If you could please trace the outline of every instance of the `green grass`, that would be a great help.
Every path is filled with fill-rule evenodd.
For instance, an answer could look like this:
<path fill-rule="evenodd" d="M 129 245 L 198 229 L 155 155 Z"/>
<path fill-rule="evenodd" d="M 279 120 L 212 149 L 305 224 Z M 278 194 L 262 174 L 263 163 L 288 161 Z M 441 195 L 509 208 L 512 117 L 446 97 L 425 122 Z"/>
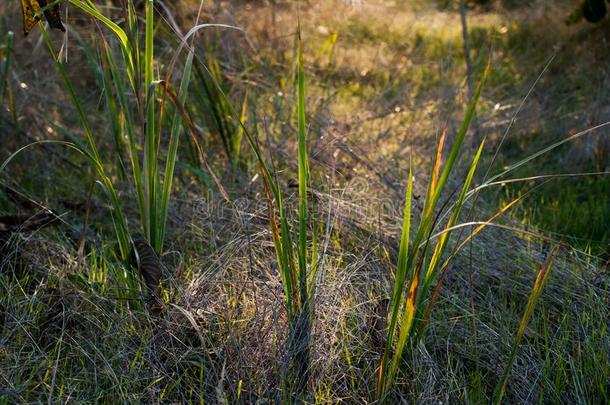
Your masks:
<path fill-rule="evenodd" d="M 610 207 L 606 204 L 600 204 L 606 197 L 610 191 L 610 182 L 607 175 L 593 171 L 591 175 L 557 178 L 546 183 L 539 188 L 527 199 L 527 203 L 517 209 L 512 215 L 517 220 L 526 224 L 530 224 L 552 232 L 554 237 L 558 239 L 564 239 L 574 246 L 597 255 L 608 255 L 608 243 L 610 236 L 608 229 L 605 225 L 610 217 Z M 504 186 L 505 197 L 509 198 L 526 192 L 529 188 L 527 184 L 515 185 L 509 185 Z"/>
<path fill-rule="evenodd" d="M 471 165 L 460 194 L 451 212 L 446 228 L 436 243 L 431 258 L 427 260 L 428 248 L 431 241 L 431 236 L 435 230 L 437 205 L 453 169 L 473 116 L 479 96 L 488 73 L 486 69 L 474 95 L 442 171 L 440 171 L 444 136 L 442 137 L 425 198 L 425 203 L 413 243 L 409 243 L 412 190 L 412 169 L 410 169 L 408 183 L 398 264 L 389 309 L 390 316 L 386 341 L 386 346 L 380 367 L 378 389 L 378 399 L 384 401 L 392 385 L 406 345 L 416 329 L 416 325 L 423 314 L 424 303 L 432 284 L 438 276 L 438 267 L 452 229 L 457 223 L 464 200 L 473 178 L 485 142 L 480 145 Z M 396 329 L 398 333 L 398 339 L 394 353 L 390 355 L 393 344 Z M 402 298 L 405 288 L 407 293 L 404 304 Z"/>
<path fill-rule="evenodd" d="M 571 60 L 561 51 L 523 104 L 524 123 L 519 120 L 494 158 L 505 124 L 504 105 L 517 105 L 547 58 L 527 60 L 555 43 L 520 19 L 477 14 L 471 27 L 473 61 L 486 59 L 489 36 L 498 40 L 472 99 L 462 102 L 465 85 L 459 31 L 449 27 L 455 16 L 418 4 L 418 14 L 398 3 L 382 14 L 354 12 L 346 19 L 339 3 L 275 9 L 278 27 L 267 27 L 267 6 L 231 3 L 231 15 L 246 23 L 245 32 L 214 24 L 199 24 L 181 41 L 171 30 L 167 13 L 148 0 L 142 14 L 129 3 L 127 10 L 99 8 L 89 1 L 70 0 L 69 38 L 73 59 L 59 60 L 57 32 L 33 31 L 26 40 L 7 34 L 0 52 L 2 127 L 22 130 L 7 141 L 0 170 L 2 215 L 52 208 L 62 217 L 59 224 L 32 232 L 7 231 L 0 220 L 0 404 L 30 402 L 323 403 L 350 402 L 589 403 L 608 401 L 608 280 L 599 248 L 604 242 L 606 175 L 578 175 L 589 170 L 582 161 L 564 168 L 559 158 L 579 149 L 583 140 L 604 139 L 606 127 L 557 120 L 562 111 L 572 111 L 586 99 L 591 84 L 576 89 L 588 69 L 564 67 Z M 147 304 L 140 276 L 128 265 L 133 239 L 146 238 L 168 271 L 162 278 L 164 309 L 155 314 Z M 50 51 L 33 54 L 37 69 L 50 71 L 41 82 L 25 62 L 38 35 Z M 188 27 L 199 10 L 168 5 L 183 28 Z M 472 139 L 469 127 L 476 111 L 485 139 Z M 32 108 L 42 117 L 43 133 L 37 132 Z M 14 199 L 13 189 L 22 190 L 30 204 Z M 205 28 L 224 29 L 213 35 L 197 35 Z M 54 97 L 37 99 L 38 88 Z M 574 52 L 584 58 L 588 51 L 579 46 Z M 553 84 L 563 72 L 567 81 Z M 603 161 L 593 170 L 604 172 Z"/>
<path fill-rule="evenodd" d="M 307 396 L 310 374 L 310 342 L 314 317 L 312 303 L 314 299 L 317 265 L 317 242 L 315 234 L 310 243 L 308 234 L 311 220 L 308 205 L 308 184 L 310 180 L 309 169 L 308 146 L 305 109 L 305 82 L 303 66 L 303 48 L 299 27 L 297 27 L 297 73 L 296 77 L 298 154 L 297 160 L 298 172 L 298 232 L 293 231 L 288 218 L 288 207 L 284 204 L 285 199 L 277 179 L 269 173 L 265 161 L 259 157 L 268 207 L 271 213 L 270 224 L 277 261 L 282 282 L 289 327 L 286 348 L 289 358 L 289 370 L 283 373 L 283 400 L 289 403 L 303 401 Z M 260 149 L 242 124 L 245 132 L 257 156 L 261 156 Z M 278 218 L 274 215 L 277 208 Z"/>
<path fill-rule="evenodd" d="M 160 147 L 160 136 L 162 128 L 157 129 L 155 125 L 157 119 L 164 124 L 162 115 L 155 114 L 156 96 L 160 84 L 167 88 L 169 84 L 156 80 L 154 72 L 154 14 L 152 1 L 146 2 L 145 45 L 141 51 L 137 32 L 138 28 L 133 4 L 129 3 L 125 13 L 130 16 L 128 27 L 131 35 L 101 14 L 93 3 L 75 0 L 72 4 L 107 26 L 118 38 L 121 51 L 121 63 L 117 62 L 106 38 L 102 37 L 102 58 L 104 62 L 99 64 L 99 69 L 105 73 L 101 85 L 109 106 L 108 112 L 115 131 L 115 144 L 120 161 L 122 151 L 126 149 L 132 171 L 131 178 L 139 209 L 141 229 L 144 237 L 157 253 L 161 253 L 166 230 L 167 216 L 180 133 L 182 129 L 182 117 L 178 106 L 171 122 L 171 133 L 168 153 L 163 157 Z M 132 232 L 128 228 L 127 221 L 117 189 L 106 168 L 96 140 L 82 102 L 76 92 L 63 62 L 59 60 L 45 28 L 41 26 L 44 38 L 59 71 L 86 136 L 86 147 L 81 142 L 66 144 L 86 155 L 97 170 L 102 186 L 112 205 L 112 216 L 121 258 L 128 262 L 132 249 Z M 193 56 L 189 55 L 186 62 L 177 102 L 184 102 L 187 95 Z M 145 134 L 143 145 L 138 145 L 137 134 L 142 128 Z M 135 105 L 126 98 L 130 90 L 136 101 Z M 144 150 L 142 166 L 137 152 L 140 148 Z M 160 174 L 163 159 L 165 163 L 163 180 Z M 128 77 L 129 85 L 124 82 L 124 75 Z M 140 128 L 135 121 L 143 122 Z M 119 66 L 124 66 L 125 70 L 121 71 Z M 142 58 L 142 66 L 137 62 Z"/>

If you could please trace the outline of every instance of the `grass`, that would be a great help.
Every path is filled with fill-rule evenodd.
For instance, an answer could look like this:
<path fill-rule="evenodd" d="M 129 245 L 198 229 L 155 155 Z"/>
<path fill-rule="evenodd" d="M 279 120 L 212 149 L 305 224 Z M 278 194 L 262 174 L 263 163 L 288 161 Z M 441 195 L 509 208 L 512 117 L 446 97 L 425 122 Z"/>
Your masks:
<path fill-rule="evenodd" d="M 71 101 L 78 113 L 79 120 L 85 132 L 87 144 L 86 149 L 74 143 L 64 143 L 65 145 L 78 150 L 87 157 L 96 168 L 104 189 L 107 194 L 112 205 L 112 217 L 120 251 L 120 257 L 126 262 L 130 256 L 131 248 L 131 239 L 127 226 L 127 222 L 121 206 L 115 186 L 107 173 L 90 125 L 80 100 L 76 94 L 74 88 L 63 64 L 56 53 L 46 29 L 40 25 L 48 49 L 59 71 Z M 130 149 L 135 187 L 137 192 L 141 218 L 144 231 L 149 241 L 159 249 L 156 239 L 156 228 L 151 223 L 151 210 L 156 208 L 157 196 L 155 179 L 157 178 L 155 166 L 151 160 L 155 160 L 152 145 L 156 145 L 154 127 L 150 121 L 154 121 L 154 109 L 149 105 L 148 112 L 152 111 L 152 117 L 149 113 L 146 137 L 147 150 L 144 167 L 144 175 L 140 169 L 138 159 L 134 149 Z M 135 86 L 134 67 L 131 52 L 132 48 L 124 31 L 101 14 L 92 3 L 86 3 L 77 1 L 73 4 L 108 25 L 119 38 L 126 58 L 127 72 L 133 87 Z M 152 31 L 152 7 L 148 6 L 150 10 L 147 14 L 147 23 L 150 27 L 147 31 L 146 59 L 145 79 L 151 79 L 145 83 L 152 83 L 152 51 Z M 131 136 L 129 147 L 134 147 L 134 130 L 132 122 L 128 120 L 128 132 Z M 111 92 L 113 88 L 107 87 L 106 91 Z M 106 56 L 111 61 L 111 57 L 108 52 Z M 117 123 L 117 117 L 110 117 Z M 147 182 L 144 189 L 142 182 Z M 9 163 L 5 160 L 3 167 Z M 146 91 L 147 97 L 149 90 L 147 86 Z M 144 205 L 146 197 L 148 204 Z"/>
<path fill-rule="evenodd" d="M 422 312 L 423 301 L 437 273 L 437 266 L 450 233 L 443 233 L 435 247 L 434 252 L 426 270 L 422 267 L 428 262 L 426 258 L 427 250 L 436 220 L 435 216 L 438 202 L 454 165 L 465 137 L 486 77 L 486 71 L 470 103 L 464 120 L 457 135 L 447 161 L 441 173 L 440 169 L 444 134 L 441 138 L 436 159 L 426 195 L 421 219 L 412 246 L 409 242 L 412 189 L 412 174 L 410 170 L 398 263 L 389 312 L 390 316 L 386 346 L 380 367 L 378 389 L 378 396 L 381 401 L 385 400 L 387 393 L 391 386 L 403 355 L 405 346 L 417 319 L 421 319 L 421 315 L 416 318 L 416 314 Z M 483 144 L 482 142 L 473 161 L 461 192 L 447 225 L 448 230 L 457 223 L 464 198 L 471 182 L 481 154 Z M 390 361 L 390 353 L 397 324 L 398 326 L 398 342 Z M 408 293 L 403 306 L 402 296 L 405 287 Z M 408 276 L 409 282 L 405 284 Z"/>
<path fill-rule="evenodd" d="M 0 64 L 3 139 L 0 173 L 0 402 L 64 402 L 333 403 L 337 402 L 592 403 L 608 401 L 608 282 L 598 243 L 606 237 L 586 224 L 591 212 L 602 224 L 606 214 L 600 201 L 607 170 L 594 154 L 563 164 L 587 145 L 602 154 L 607 124 L 565 115 L 598 108 L 588 78 L 605 79 L 586 46 L 577 44 L 569 51 L 593 67 L 571 66 L 564 41 L 547 67 L 542 52 L 557 43 L 535 27 L 543 24 L 519 10 L 509 16 L 494 6 L 489 13 L 470 14 L 472 61 L 492 60 L 471 99 L 467 101 L 460 30 L 451 28 L 460 16 L 422 4 L 348 7 L 339 2 L 294 6 L 230 3 L 225 9 L 145 1 L 143 10 L 100 7 L 89 1 L 70 0 L 67 61 L 57 32 L 33 31 L 28 38 L 6 33 Z M 147 304 L 140 277 L 129 262 L 133 240 L 145 239 L 158 254 L 163 308 L 156 312 Z M 4 215 L 46 213 L 51 208 L 61 219 L 54 225 L 35 230 L 7 228 Z M 603 28 L 557 28 L 566 38 L 603 37 Z M 475 112 L 484 137 L 476 140 L 469 128 Z M 12 5 L 2 5 L 3 16 L 16 12 Z M 50 54 L 34 47 L 37 41 L 48 47 Z M 549 13 L 550 27 L 562 20 Z M 491 51 L 485 38 L 495 38 Z"/>
<path fill-rule="evenodd" d="M 501 378 L 494 391 L 493 404 L 501 404 L 506 389 L 509 373 L 515 359 L 517 349 L 522 339 L 529 321 L 532 316 L 535 307 L 550 274 L 554 259 L 558 249 L 556 246 L 549 254 L 547 258 L 541 267 L 529 298 L 518 329 L 510 356 L 508 360 Z"/>

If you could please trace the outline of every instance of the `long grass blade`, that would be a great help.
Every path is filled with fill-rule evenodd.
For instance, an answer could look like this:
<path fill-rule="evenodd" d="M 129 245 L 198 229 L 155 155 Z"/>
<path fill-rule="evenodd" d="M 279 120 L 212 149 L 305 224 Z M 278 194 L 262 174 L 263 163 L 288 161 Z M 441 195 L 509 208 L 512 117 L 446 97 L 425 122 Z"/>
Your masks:
<path fill-rule="evenodd" d="M 165 236 L 170 197 L 172 190 L 172 185 L 176 160 L 177 156 L 179 141 L 182 130 L 182 117 L 178 108 L 176 110 L 173 117 L 168 151 L 166 159 L 166 163 L 163 181 L 163 189 L 160 210 L 161 216 L 160 220 L 159 239 L 162 245 Z M 187 57 L 180 86 L 178 97 L 182 105 L 186 102 L 191 75 L 194 56 L 194 51 L 190 51 Z"/>
<path fill-rule="evenodd" d="M 490 72 L 490 64 L 488 64 L 483 73 L 482 77 L 477 86 L 473 96 L 469 103 L 465 116 L 459 129 L 446 163 L 439 178 L 437 186 L 433 191 L 433 193 L 430 206 L 428 208 L 429 210 L 436 206 L 436 204 L 441 193 L 444 189 L 450 174 L 453 170 L 457 157 L 462 145 L 475 112 L 477 103 L 484 85 Z"/>
<path fill-rule="evenodd" d="M 155 104 L 154 65 L 154 7 L 153 0 L 147 0 L 146 7 L 144 71 L 146 116 L 145 125 L 144 158 L 143 164 L 145 207 L 144 230 L 146 238 L 157 253 L 160 253 L 161 249 L 158 238 L 157 210 L 158 202 L 158 172 L 157 168 L 158 152 L 157 132 L 155 130 Z"/>
<path fill-rule="evenodd" d="M 303 45 L 301 35 L 300 22 L 297 28 L 298 54 L 297 99 L 298 127 L 298 150 L 299 230 L 298 253 L 299 275 L 300 313 L 293 328 L 295 332 L 292 337 L 296 347 L 293 361 L 295 365 L 295 387 L 297 395 L 297 399 L 302 398 L 309 379 L 309 348 L 312 320 L 310 289 L 308 285 L 308 227 L 309 219 L 307 190 L 309 178 L 309 171 L 306 118 L 305 111 L 305 89 L 303 63 Z"/>
<path fill-rule="evenodd" d="M 603 123 L 574 134 L 554 143 L 523 159 L 509 166 L 501 172 L 491 177 L 477 188 L 472 190 L 469 195 L 476 193 L 480 189 L 485 187 L 501 178 L 508 173 L 553 150 L 563 145 L 564 144 L 572 141 L 610 125 L 610 121 Z"/>
<path fill-rule="evenodd" d="M 551 272 L 551 269 L 555 258 L 561 246 L 557 244 L 549 253 L 545 261 L 540 268 L 529 298 L 513 343 L 511 353 L 507 362 L 503 373 L 495 389 L 493 399 L 493 403 L 497 405 L 501 403 L 506 389 L 509 374 L 515 359 L 518 348 L 526 328 L 533 313 L 539 298 Z"/>
<path fill-rule="evenodd" d="M 2 76 L 0 80 L 0 105 L 4 105 L 4 100 L 5 94 L 7 90 L 9 73 L 12 65 L 13 55 L 14 31 L 9 31 L 6 36 L 4 47 L 4 64 L 2 72 Z"/>
<path fill-rule="evenodd" d="M 400 307 L 400 297 L 408 271 L 407 265 L 408 263 L 411 214 L 413 181 L 412 160 L 409 166 L 409 175 L 403 213 L 403 218 L 402 229 L 397 268 L 390 307 L 390 315 L 391 319 L 390 330 L 394 330 Z M 386 382 L 385 373 L 385 369 L 392 343 L 392 334 L 388 333 L 386 346 L 380 366 L 377 390 L 379 397 L 384 391 Z"/>
<path fill-rule="evenodd" d="M 303 54 L 301 34 L 299 26 L 298 35 L 298 72 L 297 85 L 298 135 L 298 169 L 299 211 L 299 246 L 298 250 L 299 254 L 299 288 L 301 292 L 301 299 L 304 303 L 308 300 L 307 293 L 307 228 L 308 218 L 307 195 L 308 170 L 307 133 L 305 117 L 304 79 L 303 68 Z"/>

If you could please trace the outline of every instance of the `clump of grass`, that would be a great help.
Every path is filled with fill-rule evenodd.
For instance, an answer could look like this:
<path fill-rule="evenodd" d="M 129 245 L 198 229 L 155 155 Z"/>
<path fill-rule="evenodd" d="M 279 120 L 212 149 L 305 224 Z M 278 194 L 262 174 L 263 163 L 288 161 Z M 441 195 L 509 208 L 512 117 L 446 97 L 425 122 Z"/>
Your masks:
<path fill-rule="evenodd" d="M 553 175 L 500 180 L 507 174 L 529 163 L 535 159 L 565 144 L 604 127 L 609 123 L 604 123 L 562 139 L 515 163 L 506 167 L 499 173 L 489 178 L 476 188 L 469 189 L 485 142 L 481 143 L 474 157 L 458 198 L 445 215 L 449 217 L 443 230 L 435 233 L 435 225 L 441 217 L 441 213 L 436 214 L 440 195 L 445 187 L 448 176 L 452 173 L 455 162 L 474 113 L 475 106 L 488 73 L 488 66 L 470 102 L 455 141 L 443 170 L 439 176 L 444 136 L 440 140 L 436 157 L 427 191 L 423 210 L 414 241 L 409 244 L 410 224 L 410 202 L 412 191 L 411 177 L 407 189 L 407 194 L 398 263 L 389 310 L 389 319 L 386 345 L 379 369 L 377 393 L 380 400 L 386 399 L 399 367 L 407 343 L 419 340 L 424 332 L 450 259 L 486 226 L 494 225 L 493 221 L 524 198 L 527 193 L 514 199 L 492 216 L 489 220 L 461 225 L 457 223 L 464 202 L 478 193 L 482 189 L 507 182 L 524 182 L 541 178 L 553 178 Z M 457 227 L 479 225 L 452 253 L 441 265 L 441 259 L 451 234 Z M 430 257 L 428 247 L 437 239 L 435 246 Z M 430 296 L 430 290 L 436 281 L 436 285 Z M 516 230 L 510 227 L 503 227 L 508 230 Z M 406 299 L 401 300 L 406 291 Z M 396 347 L 392 350 L 396 338 Z"/>
<path fill-rule="evenodd" d="M 310 181 L 306 116 L 305 109 L 305 81 L 303 65 L 303 47 L 300 24 L 297 27 L 297 69 L 296 82 L 297 104 L 297 132 L 298 150 L 297 154 L 298 178 L 298 232 L 291 225 L 285 198 L 277 178 L 270 170 L 259 144 L 245 125 L 246 105 L 247 101 L 245 98 L 240 114 L 234 108 L 221 86 L 218 72 L 214 73 L 203 64 L 198 65 L 198 76 L 210 100 L 215 103 L 217 108 L 213 112 L 219 130 L 225 128 L 219 133 L 228 155 L 234 164 L 239 162 L 241 141 L 244 136 L 254 154 L 260 170 L 265 198 L 269 212 L 269 221 L 278 268 L 281 278 L 289 327 L 286 345 L 289 367 L 282 372 L 282 397 L 285 402 L 305 400 L 310 376 L 310 345 L 313 317 L 313 302 L 316 275 L 318 267 L 316 234 L 309 241 L 308 232 L 311 218 L 308 206 L 308 185 Z"/>
<path fill-rule="evenodd" d="M 407 343 L 415 334 L 417 324 L 424 310 L 424 302 L 433 283 L 437 277 L 440 260 L 445 249 L 453 226 L 457 223 L 467 193 L 469 189 L 483 149 L 484 141 L 480 145 L 474 157 L 460 194 L 452 209 L 444 231 L 437 241 L 431 257 L 428 257 L 431 238 L 437 219 L 437 209 L 441 195 L 453 170 L 474 113 L 476 105 L 489 70 L 487 67 L 468 106 L 465 117 L 458 132 L 446 163 L 440 172 L 444 134 L 440 141 L 436 158 L 426 195 L 424 207 L 414 240 L 410 244 L 411 206 L 413 177 L 410 169 L 407 189 L 399 254 L 392 295 L 389 305 L 389 319 L 385 349 L 380 363 L 377 392 L 379 401 L 385 400 L 393 383 Z M 396 333 L 398 340 L 393 350 Z M 407 294 L 406 299 L 402 301 L 406 289 Z"/>
<path fill-rule="evenodd" d="M 272 178 L 266 169 L 262 169 L 267 199 L 271 217 L 271 228 L 279 271 L 281 276 L 289 326 L 287 349 L 291 364 L 285 377 L 283 398 L 290 402 L 303 400 L 309 380 L 310 354 L 309 349 L 313 317 L 312 304 L 317 266 L 317 252 L 315 235 L 310 246 L 308 238 L 308 226 L 310 218 L 307 201 L 308 197 L 309 168 L 305 108 L 305 88 L 303 66 L 303 50 L 300 27 L 297 27 L 297 81 L 298 163 L 298 231 L 295 237 L 290 225 L 281 189 L 276 179 Z M 274 216 L 277 208 L 279 219 Z"/>
<path fill-rule="evenodd" d="M 171 71 L 165 81 L 158 80 L 154 72 L 154 13 L 153 0 L 146 1 L 144 29 L 144 44 L 140 40 L 138 19 L 132 2 L 128 2 L 125 9 L 127 31 L 103 15 L 91 1 L 71 0 L 70 3 L 98 21 L 111 30 L 118 40 L 121 61 L 117 60 L 108 40 L 102 35 L 100 48 L 102 77 L 101 88 L 108 102 L 109 121 L 113 123 L 119 160 L 123 159 L 121 152 L 125 149 L 129 161 L 133 190 L 136 195 L 142 234 L 158 254 L 162 251 L 165 237 L 168 211 L 180 135 L 184 127 L 184 109 L 181 105 L 186 101 L 193 62 L 193 53 L 189 54 L 186 60 L 178 94 L 174 98 L 169 82 Z M 111 213 L 121 258 L 128 262 L 132 249 L 132 233 L 129 229 L 123 207 L 129 201 L 121 201 L 117 186 L 106 166 L 106 159 L 101 153 L 81 100 L 75 91 L 65 65 L 59 58 L 43 25 L 41 24 L 44 39 L 62 78 L 70 100 L 76 110 L 87 142 L 59 142 L 86 156 L 95 167 L 100 183 L 112 206 Z M 171 120 L 163 120 L 164 101 L 167 96 L 176 104 L 175 112 Z M 161 149 L 161 134 L 164 122 L 169 122 L 170 138 L 166 154 Z M 138 156 L 139 150 L 143 150 L 143 160 Z M 141 132 L 143 142 L 137 141 Z"/>
<path fill-rule="evenodd" d="M 166 232 L 166 225 L 171 191 L 180 135 L 183 130 L 183 118 L 178 105 L 170 122 L 170 138 L 166 155 L 161 150 L 161 134 L 163 121 L 164 99 L 158 101 L 158 97 L 167 97 L 168 79 L 162 82 L 155 77 L 154 68 L 154 4 L 152 0 L 147 0 L 145 11 L 144 44 L 140 43 L 138 22 L 132 1 L 127 3 L 128 28 L 126 32 L 102 15 L 93 4 L 88 4 L 78 1 L 72 3 L 110 28 L 118 37 L 121 50 L 121 64 L 117 62 L 108 42 L 103 38 L 102 52 L 105 71 L 104 92 L 110 104 L 112 97 L 119 101 L 114 109 L 110 109 L 112 122 L 124 124 L 118 130 L 127 136 L 118 137 L 119 151 L 125 146 L 130 164 L 133 186 L 137 199 L 143 235 L 157 253 L 161 253 Z M 193 59 L 193 55 L 189 54 L 186 61 L 176 103 L 184 103 L 187 97 Z M 128 233 L 127 228 L 121 225 L 117 227 L 117 236 L 123 245 Z M 139 131 L 144 132 L 143 145 L 137 141 Z M 136 104 L 132 104 L 128 99 L 129 91 L 133 94 Z M 138 155 L 139 148 L 143 148 L 143 160 L 141 164 Z M 113 205 L 118 217 L 122 215 L 117 203 Z M 95 148 L 93 137 L 89 137 L 89 148 Z M 75 95 L 71 99 L 75 105 L 80 103 Z M 63 74 L 66 85 L 70 86 L 68 77 Z M 122 79 L 125 73 L 128 78 L 128 84 Z M 121 145 L 121 139 L 127 139 L 126 145 Z M 119 66 L 125 66 L 125 72 L 120 71 Z M 138 128 L 137 122 L 143 122 L 142 128 Z M 81 121 L 85 122 L 86 118 L 81 116 Z M 165 168 L 161 165 L 165 160 Z"/>

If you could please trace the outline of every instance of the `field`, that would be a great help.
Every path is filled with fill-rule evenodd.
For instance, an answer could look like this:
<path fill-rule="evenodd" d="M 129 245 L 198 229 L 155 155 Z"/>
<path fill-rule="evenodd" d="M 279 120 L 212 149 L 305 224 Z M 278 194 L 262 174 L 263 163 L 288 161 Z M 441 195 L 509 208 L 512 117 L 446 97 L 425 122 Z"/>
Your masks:
<path fill-rule="evenodd" d="M 595 23 L 575 19 L 578 0 L 407 0 L 252 1 L 146 0 L 22 0 L 0 4 L 0 403 L 528 403 L 610 404 L 610 17 Z"/>

